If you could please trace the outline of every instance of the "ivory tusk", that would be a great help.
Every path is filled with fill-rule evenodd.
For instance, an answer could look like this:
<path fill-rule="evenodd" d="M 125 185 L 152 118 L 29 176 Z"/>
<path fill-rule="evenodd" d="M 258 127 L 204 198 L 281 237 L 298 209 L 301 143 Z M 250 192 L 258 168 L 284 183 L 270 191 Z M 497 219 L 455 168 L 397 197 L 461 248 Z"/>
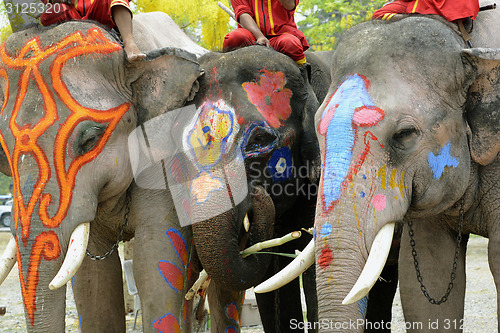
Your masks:
<path fill-rule="evenodd" d="M 1 285 L 12 269 L 16 262 L 16 257 L 17 247 L 15 238 L 12 235 L 8 244 L 0 260 L 0 285 Z"/>
<path fill-rule="evenodd" d="M 246 214 L 244 219 L 243 222 L 244 227 L 246 232 L 248 232 L 250 228 L 250 222 L 248 216 L 248 214 Z"/>
<path fill-rule="evenodd" d="M 49 289 L 54 290 L 64 286 L 74 275 L 80 266 L 85 256 L 89 237 L 90 223 L 86 222 L 81 224 L 76 227 L 71 236 L 67 253 L 63 263 L 59 271 L 49 285 Z"/>
<path fill-rule="evenodd" d="M 267 280 L 263 282 L 254 288 L 255 293 L 263 293 L 272 291 L 277 289 L 293 280 L 301 274 L 306 270 L 313 264 L 315 259 L 314 246 L 314 239 L 312 239 L 303 251 L 288 265 L 282 270 Z"/>
<path fill-rule="evenodd" d="M 357 281 L 349 293 L 342 302 L 343 305 L 351 304 L 361 299 L 367 295 L 379 277 L 384 267 L 386 261 L 389 254 L 392 242 L 395 225 L 395 223 L 388 223 L 381 228 L 374 240 L 366 263 Z"/>

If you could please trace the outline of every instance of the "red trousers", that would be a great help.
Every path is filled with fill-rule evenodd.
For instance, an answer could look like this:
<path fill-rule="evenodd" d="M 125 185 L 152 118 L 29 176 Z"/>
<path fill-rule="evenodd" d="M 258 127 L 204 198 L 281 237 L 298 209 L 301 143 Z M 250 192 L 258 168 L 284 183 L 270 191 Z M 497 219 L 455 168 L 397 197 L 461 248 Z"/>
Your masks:
<path fill-rule="evenodd" d="M 57 23 L 61 23 L 66 21 L 82 19 L 87 20 L 93 20 L 105 25 L 111 29 L 115 26 L 112 16 L 111 7 L 119 5 L 130 9 L 128 0 L 78 0 L 76 7 L 73 5 L 60 4 L 54 5 L 47 11 L 42 14 L 40 18 L 41 24 L 45 26 Z M 42 0 L 42 1 L 46 2 L 46 0 Z"/>
<path fill-rule="evenodd" d="M 475 19 L 479 10 L 479 0 L 418 0 L 396 0 L 385 5 L 381 8 L 374 12 L 372 18 L 385 20 L 389 19 L 396 14 L 408 14 L 412 13 L 440 15 L 450 22 L 460 19 L 468 18 Z"/>
<path fill-rule="evenodd" d="M 289 56 L 300 66 L 306 62 L 303 46 L 299 38 L 289 33 L 282 33 L 284 34 L 273 36 L 266 36 L 269 40 L 271 47 L 277 51 Z M 256 39 L 251 32 L 243 28 L 237 28 L 226 35 L 223 44 L 223 50 L 225 51 L 244 46 L 248 46 L 255 45 Z"/>

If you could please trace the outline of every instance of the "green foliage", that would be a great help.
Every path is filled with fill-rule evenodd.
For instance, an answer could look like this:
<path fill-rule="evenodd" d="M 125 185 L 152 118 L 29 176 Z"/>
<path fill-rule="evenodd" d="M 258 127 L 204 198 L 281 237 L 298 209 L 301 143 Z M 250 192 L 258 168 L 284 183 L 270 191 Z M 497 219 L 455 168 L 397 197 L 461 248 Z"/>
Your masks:
<path fill-rule="evenodd" d="M 5 41 L 10 34 L 14 31 L 16 31 L 26 24 L 33 23 L 37 23 L 40 12 L 44 7 L 43 2 L 36 0 L 30 1 L 14 0 L 2 0 L 0 3 L 0 40 L 1 42 Z"/>
<path fill-rule="evenodd" d="M 160 1 L 152 0 L 136 0 L 137 12 L 143 12 L 160 11 L 166 13 L 194 40 L 204 47 L 211 50 L 222 50 L 223 37 L 230 31 L 229 17 L 217 4 L 218 0 L 164 0 Z M 222 0 L 220 1 L 230 8 L 230 0 Z"/>
<path fill-rule="evenodd" d="M 5 195 L 10 193 L 9 191 L 9 187 L 11 183 L 12 185 L 12 178 L 4 175 L 0 173 L 0 195 Z"/>
<path fill-rule="evenodd" d="M 317 51 L 324 50 L 332 50 L 335 46 L 342 32 L 355 24 L 371 19 L 373 12 L 381 7 L 387 0 L 331 0 L 327 1 L 321 0 L 301 0 L 296 12 L 306 18 L 298 23 L 299 29 L 303 31 L 312 49 Z"/>
<path fill-rule="evenodd" d="M 0 42 L 4 42 L 12 32 L 12 28 L 11 28 L 5 5 L 6 4 L 2 1 L 0 4 L 0 18 L 1 22 L 0 27 Z"/>

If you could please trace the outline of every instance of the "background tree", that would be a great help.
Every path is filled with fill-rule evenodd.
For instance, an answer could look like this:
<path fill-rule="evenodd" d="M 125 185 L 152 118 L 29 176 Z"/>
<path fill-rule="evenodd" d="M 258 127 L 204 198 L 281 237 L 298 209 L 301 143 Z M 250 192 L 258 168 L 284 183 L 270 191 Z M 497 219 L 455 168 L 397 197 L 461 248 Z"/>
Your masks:
<path fill-rule="evenodd" d="M 136 0 L 137 11 L 142 12 L 161 11 L 166 13 L 194 40 L 202 46 L 210 50 L 221 51 L 224 37 L 231 29 L 230 20 L 228 14 L 221 10 L 217 4 L 218 0 L 164 0 L 160 1 L 156 0 Z M 230 8 L 230 0 L 219 0 L 224 4 Z"/>
<path fill-rule="evenodd" d="M 9 191 L 9 187 L 11 183 L 12 185 L 12 178 L 11 178 L 0 173 L 0 195 L 5 195 L 10 193 Z"/>
<path fill-rule="evenodd" d="M 388 0 L 301 0 L 296 12 L 296 17 L 299 29 L 303 31 L 312 49 L 317 51 L 324 50 L 330 50 L 334 48 L 340 35 L 345 30 L 356 24 L 370 19 L 374 11 L 381 7 Z"/>
<path fill-rule="evenodd" d="M 3 0 L 0 6 L 0 16 L 2 21 L 0 27 L 0 40 L 3 41 L 14 31 L 16 31 L 24 25 L 31 23 L 37 23 L 40 15 L 45 7 L 43 3 L 39 0 Z"/>

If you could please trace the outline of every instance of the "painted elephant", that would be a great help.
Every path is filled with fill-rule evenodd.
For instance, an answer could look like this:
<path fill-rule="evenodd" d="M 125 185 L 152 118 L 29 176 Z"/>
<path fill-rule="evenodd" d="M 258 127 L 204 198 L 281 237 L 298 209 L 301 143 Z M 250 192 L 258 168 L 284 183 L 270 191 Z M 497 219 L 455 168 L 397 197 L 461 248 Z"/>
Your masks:
<path fill-rule="evenodd" d="M 259 242 L 312 226 L 315 200 L 315 170 L 319 165 L 319 149 L 314 133 L 314 113 L 318 106 L 316 95 L 300 70 L 289 57 L 264 47 L 253 46 L 222 54 L 211 53 L 200 58 L 200 64 L 206 72 L 200 80 L 200 89 L 194 100 L 199 116 L 185 131 L 187 138 L 183 140 L 189 149 L 185 149 L 196 167 L 191 184 L 191 191 L 198 196 L 191 201 L 191 211 L 214 209 L 210 219 L 201 218 L 192 227 L 196 250 L 202 264 L 220 292 L 226 289 L 237 291 L 247 289 L 285 265 L 289 260 L 264 254 L 255 254 L 243 259 L 240 250 Z M 266 332 L 278 332 L 277 327 L 282 326 L 280 331 L 287 331 L 291 319 L 302 321 L 298 279 L 286 289 L 257 299 Z M 279 252 L 293 253 L 308 238 L 304 236 L 299 240 L 280 246 Z M 315 295 L 308 294 L 309 316 L 315 319 Z M 223 323 L 217 323 L 214 332 L 222 332 L 232 324 L 230 320 Z M 314 273 L 311 269 L 306 275 L 314 279 Z M 244 226 L 245 217 L 249 218 L 249 226 Z M 226 206 L 216 209 L 225 202 Z M 236 304 L 235 295 L 231 301 Z"/>
<path fill-rule="evenodd" d="M 489 237 L 489 262 L 497 288 L 500 281 L 498 204 L 500 197 L 498 177 L 500 167 L 499 148 L 500 41 L 495 27 L 500 15 L 497 11 L 479 13 L 472 36 L 472 45 L 483 48 L 468 48 L 454 25 L 438 18 L 411 16 L 395 22 L 372 21 L 355 26 L 346 32 L 337 47 L 332 62 L 333 76 L 329 94 L 316 114 L 317 132 L 321 148 L 322 170 L 315 224 L 315 253 L 319 314 L 319 321 L 323 332 L 362 332 L 366 325 L 364 314 L 367 293 L 380 274 L 390 248 L 395 222 L 404 222 L 399 259 L 399 281 L 405 320 L 411 324 L 406 331 L 462 331 L 465 288 L 465 257 L 468 235 L 472 233 Z M 439 327 L 428 325 L 437 322 Z"/>
<path fill-rule="evenodd" d="M 125 328 L 121 264 L 116 250 L 106 260 L 92 261 L 85 251 L 100 256 L 115 248 L 120 238 L 127 240 L 135 234 L 133 221 L 126 225 L 130 199 L 126 193 L 133 179 L 127 148 L 128 136 L 135 128 L 153 117 L 184 105 L 197 89 L 197 78 L 203 73 L 194 55 L 176 48 L 157 48 L 165 42 L 158 30 L 155 38 L 148 37 L 147 29 L 155 29 L 159 14 L 147 14 L 142 26 L 138 15 L 135 25 L 139 47 L 148 53 L 146 60 L 133 64 L 127 63 L 119 41 L 115 34 L 89 22 L 75 21 L 52 27 L 35 27 L 13 34 L 0 48 L 0 75 L 2 104 L 0 125 L 1 171 L 13 177 L 15 206 L 15 222 L 12 227 L 16 242 L 10 244 L 9 251 L 17 256 L 28 332 L 64 332 L 65 288 L 60 288 L 73 276 L 74 291 L 83 332 L 123 332 Z M 144 313 L 148 312 L 148 303 L 144 295 Z M 192 42 L 195 52 L 199 48 Z M 169 236 L 176 240 L 177 234 Z"/>

